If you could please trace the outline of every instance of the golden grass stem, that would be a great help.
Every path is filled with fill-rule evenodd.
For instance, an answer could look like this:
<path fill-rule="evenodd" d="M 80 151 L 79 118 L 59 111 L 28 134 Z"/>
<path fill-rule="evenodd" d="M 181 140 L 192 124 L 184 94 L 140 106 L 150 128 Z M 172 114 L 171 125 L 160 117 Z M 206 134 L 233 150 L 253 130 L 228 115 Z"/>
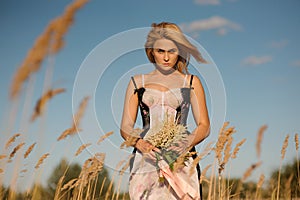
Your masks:
<path fill-rule="evenodd" d="M 263 137 L 263 135 L 266 129 L 267 129 L 267 125 L 262 125 L 264 126 L 261 126 L 259 130 L 257 135 L 256 150 L 257 155 L 258 159 L 260 159 L 261 153 L 261 145 Z"/>
<path fill-rule="evenodd" d="M 104 177 L 102 183 L 99 194 L 100 197 L 102 194 L 102 193 L 106 179 L 108 178 L 106 177 Z"/>
<path fill-rule="evenodd" d="M 299 146 L 299 137 L 297 132 L 295 135 L 295 142 L 296 154 L 297 170 L 297 180 L 296 178 L 297 182 L 297 189 L 299 189 L 300 187 L 300 173 L 299 169 L 300 171 L 299 166 L 299 152 L 298 154 Z M 298 197 L 298 190 L 296 190 L 296 200 Z"/>
<path fill-rule="evenodd" d="M 281 157 L 279 169 L 278 174 L 277 190 L 276 197 L 276 199 L 279 200 L 280 190 L 280 184 L 282 164 L 284 157 L 285 157 L 286 149 L 288 146 L 289 134 L 287 134 L 284 141 L 281 151 Z"/>

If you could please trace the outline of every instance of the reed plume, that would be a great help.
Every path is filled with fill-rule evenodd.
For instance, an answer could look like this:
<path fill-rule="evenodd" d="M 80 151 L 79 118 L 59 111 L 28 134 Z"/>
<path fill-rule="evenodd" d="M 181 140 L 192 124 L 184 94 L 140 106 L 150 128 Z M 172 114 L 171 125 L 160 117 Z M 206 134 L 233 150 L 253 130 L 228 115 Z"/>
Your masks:
<path fill-rule="evenodd" d="M 282 162 L 285 156 L 286 150 L 286 149 L 288 146 L 289 134 L 287 134 L 284 141 L 281 151 L 281 156 L 280 165 L 278 173 L 277 188 L 277 199 L 279 199 L 280 189 L 280 182 L 281 176 Z"/>
<path fill-rule="evenodd" d="M 231 156 L 232 159 L 236 158 L 238 156 L 236 156 L 239 151 L 241 146 L 245 143 L 246 139 L 245 138 L 238 143 L 236 145 Z"/>
<path fill-rule="evenodd" d="M 200 181 L 199 180 L 200 184 L 204 181 L 207 182 L 209 182 L 206 178 L 206 174 L 209 168 L 212 167 L 212 164 L 210 164 L 206 166 L 201 172 Z"/>
<path fill-rule="evenodd" d="M 299 149 L 299 137 L 297 133 L 295 135 L 294 141 L 295 139 L 295 143 L 296 151 L 300 150 Z"/>
<path fill-rule="evenodd" d="M 24 159 L 28 157 L 28 156 L 32 151 L 36 144 L 36 142 L 34 143 L 28 147 L 28 148 L 24 154 Z"/>
<path fill-rule="evenodd" d="M 247 169 L 243 175 L 242 180 L 242 182 L 246 180 L 250 175 L 251 177 L 252 172 L 258 167 L 262 164 L 261 160 L 260 162 L 258 162 L 254 164 L 253 164 Z"/>
<path fill-rule="evenodd" d="M 260 160 L 261 150 L 261 145 L 263 137 L 263 134 L 267 128 L 267 125 L 262 125 L 264 126 L 261 126 L 258 132 L 257 136 L 256 149 L 257 156 Z"/>
<path fill-rule="evenodd" d="M 135 155 L 133 154 L 131 154 L 127 160 L 127 161 L 123 166 L 119 172 L 119 175 L 123 175 L 125 171 L 130 165 L 131 158 Z"/>
<path fill-rule="evenodd" d="M 19 144 L 13 149 L 14 150 L 10 153 L 9 158 L 9 160 L 11 160 L 20 148 L 26 144 L 23 142 Z"/>
<path fill-rule="evenodd" d="M 32 74 L 38 71 L 43 61 L 48 55 L 57 53 L 63 46 L 64 42 L 63 38 L 66 33 L 72 24 L 74 20 L 74 16 L 77 10 L 84 6 L 89 0 L 77 0 L 68 5 L 64 13 L 59 17 L 51 21 L 44 31 L 36 40 L 32 48 L 28 51 L 27 55 L 20 66 L 15 73 L 13 78 L 10 91 L 10 96 L 13 100 L 19 93 L 24 83 L 29 77 Z"/>
<path fill-rule="evenodd" d="M 259 180 L 257 184 L 255 196 L 255 199 L 259 199 L 259 193 L 260 189 L 262 186 L 264 182 L 265 178 L 265 177 L 262 173 L 259 178 Z"/>
<path fill-rule="evenodd" d="M 97 144 L 99 144 L 108 137 L 113 134 L 113 131 L 109 132 L 102 136 L 100 138 L 97 142 Z"/>
<path fill-rule="evenodd" d="M 65 90 L 64 88 L 60 88 L 58 89 L 50 89 L 44 94 L 42 96 L 37 102 L 35 106 L 34 113 L 32 114 L 31 121 L 32 122 L 38 117 L 42 115 L 45 108 L 46 103 L 52 98 L 56 95 L 61 93 L 66 91 Z"/>
<path fill-rule="evenodd" d="M 50 154 L 48 153 L 44 154 L 39 158 L 39 159 L 36 165 L 35 164 L 35 169 L 38 169 L 40 166 L 44 161 Z"/>
<path fill-rule="evenodd" d="M 84 144 L 79 147 L 75 154 L 75 156 L 77 156 L 87 147 L 91 145 L 91 143 L 87 143 L 89 144 Z"/>
<path fill-rule="evenodd" d="M 6 142 L 5 146 L 5 150 L 6 149 L 14 142 L 15 142 L 16 138 L 20 136 L 22 134 L 19 133 L 14 134 L 11 138 L 8 138 L 10 139 Z"/>
<path fill-rule="evenodd" d="M 61 189 L 61 191 L 68 189 L 72 189 L 75 185 L 76 181 L 77 183 L 78 178 L 73 178 L 75 179 L 71 179 L 68 183 L 64 184 L 64 185 Z"/>
<path fill-rule="evenodd" d="M 287 146 L 288 146 L 289 135 L 288 134 L 285 138 L 282 148 L 281 153 L 281 159 L 283 160 L 285 156 Z"/>
<path fill-rule="evenodd" d="M 228 128 L 227 127 L 229 124 L 229 122 L 225 122 L 219 133 L 218 139 L 214 149 L 216 157 L 218 161 L 219 165 L 219 176 L 224 169 L 225 169 L 225 165 L 228 161 L 230 157 L 230 153 L 233 137 L 232 139 L 232 135 L 236 132 L 233 126 Z M 224 152 L 224 158 L 222 155 L 222 152 Z M 223 157 L 223 161 L 222 162 L 222 157 Z"/>
<path fill-rule="evenodd" d="M 72 126 L 64 131 L 63 132 L 57 139 L 57 141 L 59 141 L 67 137 L 67 136 L 71 136 L 75 134 L 78 134 L 76 133 L 82 130 L 79 127 L 81 119 L 82 118 L 87 106 L 88 102 L 90 98 L 90 97 L 86 96 L 88 97 L 84 97 L 80 104 L 78 109 L 73 118 L 73 121 Z"/>
<path fill-rule="evenodd" d="M 228 140 L 230 135 L 231 135 L 235 132 L 234 127 L 230 127 L 226 129 L 226 128 L 229 124 L 229 122 L 225 122 L 219 133 L 219 134 L 215 149 L 214 149 L 216 154 L 216 158 L 217 158 L 220 165 L 222 162 L 222 153 L 226 143 Z"/>

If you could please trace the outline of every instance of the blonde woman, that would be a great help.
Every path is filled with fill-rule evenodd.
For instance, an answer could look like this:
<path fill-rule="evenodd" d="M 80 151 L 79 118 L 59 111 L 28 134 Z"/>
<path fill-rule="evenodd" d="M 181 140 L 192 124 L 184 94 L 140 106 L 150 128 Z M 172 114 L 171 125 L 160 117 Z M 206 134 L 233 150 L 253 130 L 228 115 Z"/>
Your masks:
<path fill-rule="evenodd" d="M 183 153 L 186 148 L 195 152 L 195 146 L 205 139 L 209 135 L 210 125 L 206 102 L 205 93 L 199 78 L 188 73 L 188 64 L 191 55 L 198 61 L 202 63 L 206 62 L 201 55 L 197 48 L 189 42 L 177 25 L 173 23 L 164 22 L 157 24 L 152 24 L 152 28 L 149 33 L 145 45 L 146 54 L 149 60 L 154 66 L 154 70 L 147 74 L 139 74 L 131 78 L 128 85 L 125 97 L 123 113 L 120 132 L 125 141 L 133 137 L 134 128 L 139 108 L 143 123 L 143 132 L 140 133 L 133 144 L 135 156 L 132 160 L 130 180 L 129 181 L 129 191 L 131 199 L 201 199 L 201 187 L 199 183 L 200 172 L 199 165 L 197 165 L 197 170 L 190 170 L 191 167 L 196 168 L 196 166 L 192 164 L 193 158 L 189 157 L 184 161 L 184 165 L 180 168 L 176 170 L 172 170 L 169 165 L 162 165 L 157 156 L 161 154 L 161 149 L 154 145 L 146 139 L 151 134 L 157 133 L 162 126 L 163 122 L 171 119 L 174 123 L 186 126 L 189 109 L 192 108 L 193 117 L 196 124 L 196 128 L 190 132 L 188 132 L 188 136 L 176 145 L 169 148 Z"/>

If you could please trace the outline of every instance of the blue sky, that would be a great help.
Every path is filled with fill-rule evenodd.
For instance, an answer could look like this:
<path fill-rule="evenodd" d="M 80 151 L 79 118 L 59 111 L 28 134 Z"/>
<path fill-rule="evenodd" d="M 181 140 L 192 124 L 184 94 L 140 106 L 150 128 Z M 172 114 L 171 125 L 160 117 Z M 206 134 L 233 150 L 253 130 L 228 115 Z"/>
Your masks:
<path fill-rule="evenodd" d="M 263 165 L 258 169 L 254 179 L 261 173 L 268 176 L 272 170 L 279 166 L 281 146 L 287 133 L 291 136 L 285 162 L 291 161 L 296 155 L 293 138 L 295 133 L 299 133 L 300 93 L 299 89 L 300 61 L 299 44 L 300 27 L 299 0 L 267 0 L 263 1 L 227 0 L 151 1 L 100 1 L 92 0 L 76 13 L 74 23 L 65 37 L 65 46 L 54 58 L 54 65 L 51 86 L 55 88 L 61 87 L 66 88 L 67 92 L 54 97 L 48 104 L 46 115 L 32 124 L 28 122 L 36 101 L 41 96 L 47 67 L 51 66 L 51 61 L 46 59 L 40 70 L 30 81 L 35 87 L 24 88 L 18 103 L 13 103 L 8 99 L 9 89 L 14 72 L 22 62 L 35 40 L 44 30 L 50 21 L 61 14 L 71 1 L 45 1 L 35 0 L 27 1 L 5 0 L 0 2 L 0 23 L 1 27 L 0 48 L 0 57 L 1 135 L 1 143 L 2 148 L 11 135 L 19 131 L 22 135 L 11 148 L 24 139 L 26 147 L 37 141 L 37 146 L 32 157 L 22 163 L 20 170 L 25 166 L 30 171 L 17 181 L 23 183 L 26 176 L 33 178 L 34 170 L 30 170 L 42 153 L 51 152 L 45 163 L 40 181 L 44 181 L 62 156 L 71 157 L 82 143 L 93 143 L 90 152 L 106 152 L 108 166 L 112 168 L 130 149 L 124 152 L 117 148 L 122 141 L 119 135 L 118 126 L 122 110 L 124 91 L 130 75 L 147 71 L 147 60 L 142 48 L 119 56 L 105 70 L 99 82 L 90 83 L 89 79 L 78 83 L 83 87 L 92 84 L 96 87 L 93 95 L 81 88 L 76 94 L 76 77 L 93 56 L 96 71 L 103 70 L 101 64 L 110 55 L 128 45 L 132 41 L 125 41 L 119 45 L 114 44 L 111 48 L 101 49 L 104 41 L 110 41 L 111 37 L 126 31 L 148 27 L 154 22 L 169 21 L 180 25 L 186 34 L 202 46 L 204 55 L 211 58 L 214 64 L 191 67 L 191 73 L 201 74 L 211 66 L 218 69 L 226 94 L 226 121 L 236 127 L 235 144 L 244 138 L 247 139 L 237 159 L 232 161 L 231 176 L 241 176 L 248 166 L 258 161 L 255 151 L 256 135 L 259 128 L 264 124 L 269 125 L 262 142 L 262 157 Z M 75 137 L 58 142 L 56 140 L 60 133 L 71 125 L 72 101 L 75 111 L 81 99 L 86 95 L 92 95 L 87 112 L 81 124 L 84 131 L 80 134 L 81 138 Z M 100 145 L 94 143 L 104 132 L 114 131 L 114 135 L 106 142 Z M 212 98 L 216 98 L 209 89 L 211 85 L 206 85 L 207 96 L 210 113 L 213 111 Z M 12 168 L 16 168 L 14 162 L 4 166 L 8 169 L 2 176 L 9 183 Z M 78 157 L 74 158 L 73 162 L 82 162 L 90 156 L 89 152 L 84 152 Z M 16 111 L 16 120 L 8 120 L 14 107 Z M 218 133 L 213 131 L 207 142 L 216 138 Z M 208 158 L 202 161 L 202 168 L 212 161 Z M 91 118 L 96 117 L 98 121 L 96 126 Z M 95 55 L 98 50 L 107 52 Z M 76 95 L 72 100 L 74 88 Z M 200 151 L 204 144 L 197 147 Z M 102 130 L 97 127 L 100 123 Z M 202 77 L 204 82 L 207 77 Z"/>

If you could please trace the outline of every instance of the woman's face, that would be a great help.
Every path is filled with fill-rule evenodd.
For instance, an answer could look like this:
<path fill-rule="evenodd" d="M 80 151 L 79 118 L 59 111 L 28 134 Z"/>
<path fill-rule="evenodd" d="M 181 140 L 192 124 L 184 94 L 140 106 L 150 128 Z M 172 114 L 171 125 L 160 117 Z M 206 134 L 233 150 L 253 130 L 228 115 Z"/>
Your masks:
<path fill-rule="evenodd" d="M 179 52 L 178 48 L 174 42 L 170 40 L 166 39 L 160 39 L 156 41 L 153 46 L 153 54 L 156 65 L 156 66 L 162 70 L 168 70 L 173 69 L 173 68 L 177 61 Z"/>

